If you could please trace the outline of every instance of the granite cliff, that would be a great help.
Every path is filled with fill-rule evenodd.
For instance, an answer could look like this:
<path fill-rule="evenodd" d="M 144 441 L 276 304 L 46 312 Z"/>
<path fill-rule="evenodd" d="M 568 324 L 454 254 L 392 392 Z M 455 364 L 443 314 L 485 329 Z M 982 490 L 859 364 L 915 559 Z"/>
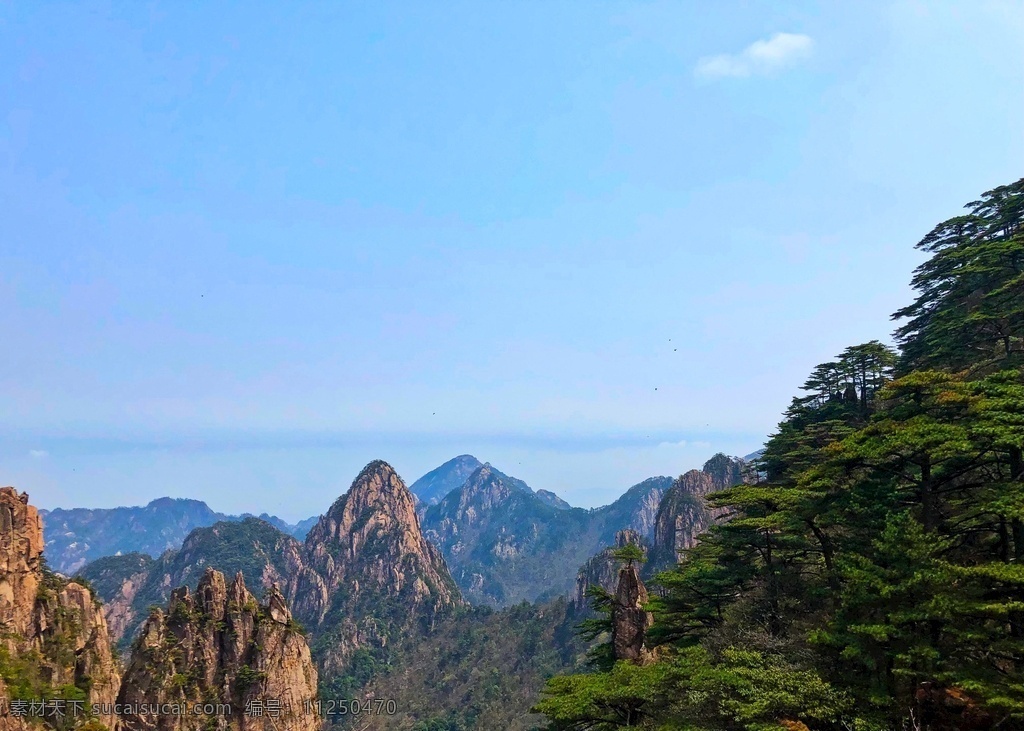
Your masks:
<path fill-rule="evenodd" d="M 293 576 L 287 592 L 297 617 L 311 630 L 315 637 L 314 650 L 323 673 L 336 677 L 346 677 L 352 658 L 361 651 L 363 657 L 386 654 L 397 638 L 428 629 L 438 617 L 464 602 L 439 550 L 423 537 L 412 494 L 390 465 L 380 460 L 370 463 L 308 533 L 302 552 L 303 564 Z"/>
<path fill-rule="evenodd" d="M 229 584 L 222 573 L 209 567 L 199 581 L 194 596 L 186 585 L 173 591 L 166 612 L 154 608 L 134 645 L 117 701 L 130 710 L 119 717 L 118 728 L 127 731 L 198 731 L 212 728 L 253 731 L 314 731 L 321 726 L 321 717 L 312 711 L 317 691 L 317 674 L 302 629 L 295 623 L 280 591 L 273 586 L 262 604 L 247 590 L 241 572 Z M 153 713 L 148 710 L 162 703 L 186 709 L 185 713 Z"/>
<path fill-rule="evenodd" d="M 718 453 L 706 462 L 702 470 L 691 470 L 681 475 L 664 494 L 656 516 L 652 554 L 652 569 L 663 568 L 677 561 L 681 552 L 693 547 L 699 535 L 707 530 L 714 521 L 723 518 L 722 511 L 708 505 L 707 497 L 712 493 L 740 483 L 744 480 L 744 461 Z"/>
<path fill-rule="evenodd" d="M 81 583 L 70 581 L 48 569 L 42 555 L 44 545 L 42 522 L 36 509 L 28 503 L 28 495 L 4 486 L 0 491 L 0 647 L 0 674 L 3 678 L 5 711 L 13 700 L 21 701 L 60 698 L 84 702 L 86 711 L 94 703 L 111 703 L 117 695 L 120 681 L 117 664 L 111 650 L 105 619 L 91 590 Z M 15 728 L 22 721 L 7 714 L 0 724 Z M 113 719 L 101 716 L 99 720 L 109 726 Z"/>

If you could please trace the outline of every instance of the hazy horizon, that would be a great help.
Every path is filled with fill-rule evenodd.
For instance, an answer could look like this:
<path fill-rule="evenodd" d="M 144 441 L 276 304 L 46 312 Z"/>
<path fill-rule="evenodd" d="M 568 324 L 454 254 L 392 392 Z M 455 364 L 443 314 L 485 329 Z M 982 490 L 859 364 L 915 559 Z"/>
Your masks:
<path fill-rule="evenodd" d="M 584 508 L 605 504 L 645 477 L 697 468 L 716 451 L 741 456 L 760 448 L 812 367 L 853 344 L 890 337 L 891 313 L 909 302 L 916 241 L 983 191 L 1019 179 L 1024 155 L 1024 5 L 998 1 L 931 4 L 904 0 L 857 3 L 621 3 L 312 5 L 7 4 L 0 11 L 0 131 L 0 482 L 28 492 L 41 508 L 143 504 L 159 496 L 200 498 L 222 513 L 269 512 L 291 521 L 324 511 L 369 460 L 384 458 L 409 482 L 457 454 L 467 453 Z"/>

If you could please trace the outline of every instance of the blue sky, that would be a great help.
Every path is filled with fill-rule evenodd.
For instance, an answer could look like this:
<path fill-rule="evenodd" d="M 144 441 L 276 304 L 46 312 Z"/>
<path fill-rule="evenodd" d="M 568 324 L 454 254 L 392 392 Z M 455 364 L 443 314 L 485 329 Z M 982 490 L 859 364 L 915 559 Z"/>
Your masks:
<path fill-rule="evenodd" d="M 1024 4 L 974 2 L 372 3 L 0 3 L 0 469 L 0 482 L 28 490 L 41 507 L 135 505 L 161 495 L 200 497 L 223 511 L 271 511 L 291 519 L 321 512 L 371 458 L 387 458 L 408 480 L 465 451 L 584 507 L 606 503 L 637 480 L 697 467 L 716 450 L 742 454 L 759 447 L 811 367 L 851 344 L 889 336 L 889 314 L 907 302 L 917 239 L 984 190 L 1020 178 L 1024 164 Z"/>

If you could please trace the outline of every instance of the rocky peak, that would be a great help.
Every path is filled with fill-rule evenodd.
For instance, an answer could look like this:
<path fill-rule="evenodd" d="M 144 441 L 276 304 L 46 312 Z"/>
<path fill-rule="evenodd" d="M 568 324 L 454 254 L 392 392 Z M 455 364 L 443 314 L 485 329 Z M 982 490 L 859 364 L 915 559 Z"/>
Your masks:
<path fill-rule="evenodd" d="M 640 578 L 636 565 L 630 564 L 619 569 L 618 581 L 612 604 L 612 648 L 616 660 L 625 660 L 641 664 L 649 663 L 653 658 L 645 643 L 647 632 L 653 623 L 653 615 L 643 608 L 649 599 L 647 590 Z"/>
<path fill-rule="evenodd" d="M 616 590 L 618 579 L 618 570 L 621 562 L 613 557 L 614 549 L 631 545 L 635 545 L 641 548 L 646 557 L 648 553 L 648 548 L 642 536 L 635 530 L 627 529 L 616 532 L 613 547 L 607 548 L 591 558 L 581 567 L 577 575 L 576 589 L 572 599 L 572 605 L 575 611 L 585 610 L 588 603 L 588 590 L 595 585 L 610 593 Z"/>
<path fill-rule="evenodd" d="M 36 508 L 28 504 L 28 493 L 19 493 L 12 487 L 1 487 L 0 492 L 0 623 L 23 635 L 32 634 L 34 605 L 39 583 L 42 577 L 41 564 L 43 541 L 42 523 Z"/>
<path fill-rule="evenodd" d="M 569 503 L 564 500 L 555 493 L 544 489 L 537 489 L 534 493 L 542 502 L 546 504 L 561 510 L 566 510 L 572 507 Z"/>
<path fill-rule="evenodd" d="M 721 490 L 736 485 L 742 482 L 744 478 L 744 461 L 738 458 L 728 456 L 723 453 L 717 453 L 704 464 L 702 471 L 711 477 L 715 490 Z"/>
<path fill-rule="evenodd" d="M 339 498 L 308 534 L 305 543 L 308 564 L 319 572 L 330 588 L 335 588 L 348 578 L 367 581 L 388 593 L 401 593 L 414 583 L 414 594 L 430 593 L 431 589 L 424 582 L 436 584 L 432 589 L 440 594 L 435 598 L 443 604 L 456 603 L 458 598 L 447 590 L 444 562 L 434 547 L 423 537 L 412 494 L 389 464 L 378 459 L 365 467 L 345 495 Z M 359 588 L 350 583 L 346 591 Z"/>
<path fill-rule="evenodd" d="M 488 511 L 501 504 L 520 488 L 486 462 L 474 472 L 458 490 L 448 495 L 442 502 L 445 511 L 450 513 L 454 507 L 454 517 L 458 518 L 467 517 L 471 522 L 481 511 Z"/>
<path fill-rule="evenodd" d="M 55 687 L 73 685 L 83 690 L 89 703 L 110 703 L 116 697 L 119 679 L 116 664 L 112 656 L 106 622 L 89 588 L 48 571 L 42 558 L 44 542 L 41 519 L 36 508 L 30 505 L 27 493 L 19 493 L 12 487 L 2 487 L 0 491 L 0 625 L 5 630 L 0 644 L 9 654 L 19 656 L 34 666 L 30 683 L 35 697 L 53 697 Z"/>
<path fill-rule="evenodd" d="M 323 659 L 324 666 L 339 671 L 358 648 L 382 648 L 397 631 L 425 621 L 429 624 L 437 613 L 461 603 L 462 599 L 439 551 L 423 537 L 411 492 L 389 464 L 378 459 L 363 469 L 346 494 L 340 497 L 308 534 L 303 549 L 304 565 L 291 582 L 287 593 L 297 616 L 313 630 L 331 636 L 330 648 Z"/>
<path fill-rule="evenodd" d="M 740 481 L 739 471 L 717 459 L 724 456 L 717 456 L 708 462 L 711 471 L 691 470 L 679 476 L 665 494 L 657 510 L 657 517 L 654 522 L 654 541 L 653 554 L 654 562 L 659 566 L 675 563 L 679 558 L 680 552 L 692 548 L 696 543 L 697 536 L 708 528 L 714 520 L 721 516 L 721 511 L 711 508 L 705 500 L 712 492 Z"/>
<path fill-rule="evenodd" d="M 158 609 L 149 616 L 134 647 L 117 702 L 124 704 L 203 703 L 222 704 L 231 708 L 229 712 L 203 716 L 140 713 L 122 715 L 118 727 L 127 731 L 190 731 L 208 728 L 254 731 L 313 731 L 321 726 L 318 715 L 308 712 L 317 693 L 317 675 L 304 634 L 292 621 L 280 592 L 272 589 L 267 603 L 260 605 L 248 590 L 240 572 L 229 585 L 222 573 L 209 567 L 200 580 L 194 596 L 186 585 L 172 591 L 166 614 Z M 258 706 L 264 710 L 262 716 L 246 712 Z"/>
<path fill-rule="evenodd" d="M 389 527 L 415 521 L 415 502 L 411 493 L 390 465 L 380 459 L 370 463 L 360 472 L 347 493 L 338 499 L 307 536 L 307 544 L 350 538 L 353 526 L 361 518 L 372 518 L 379 527 L 385 525 Z"/>

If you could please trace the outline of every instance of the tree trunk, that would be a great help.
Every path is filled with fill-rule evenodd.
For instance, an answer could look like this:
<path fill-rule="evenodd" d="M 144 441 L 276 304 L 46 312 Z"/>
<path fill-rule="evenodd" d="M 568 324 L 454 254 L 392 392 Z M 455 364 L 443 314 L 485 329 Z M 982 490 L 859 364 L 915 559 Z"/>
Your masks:
<path fill-rule="evenodd" d="M 921 465 L 920 499 L 922 504 L 922 522 L 926 532 L 932 532 L 934 529 L 935 516 L 934 515 L 934 497 L 931 482 L 931 466 L 930 455 L 925 455 Z"/>

